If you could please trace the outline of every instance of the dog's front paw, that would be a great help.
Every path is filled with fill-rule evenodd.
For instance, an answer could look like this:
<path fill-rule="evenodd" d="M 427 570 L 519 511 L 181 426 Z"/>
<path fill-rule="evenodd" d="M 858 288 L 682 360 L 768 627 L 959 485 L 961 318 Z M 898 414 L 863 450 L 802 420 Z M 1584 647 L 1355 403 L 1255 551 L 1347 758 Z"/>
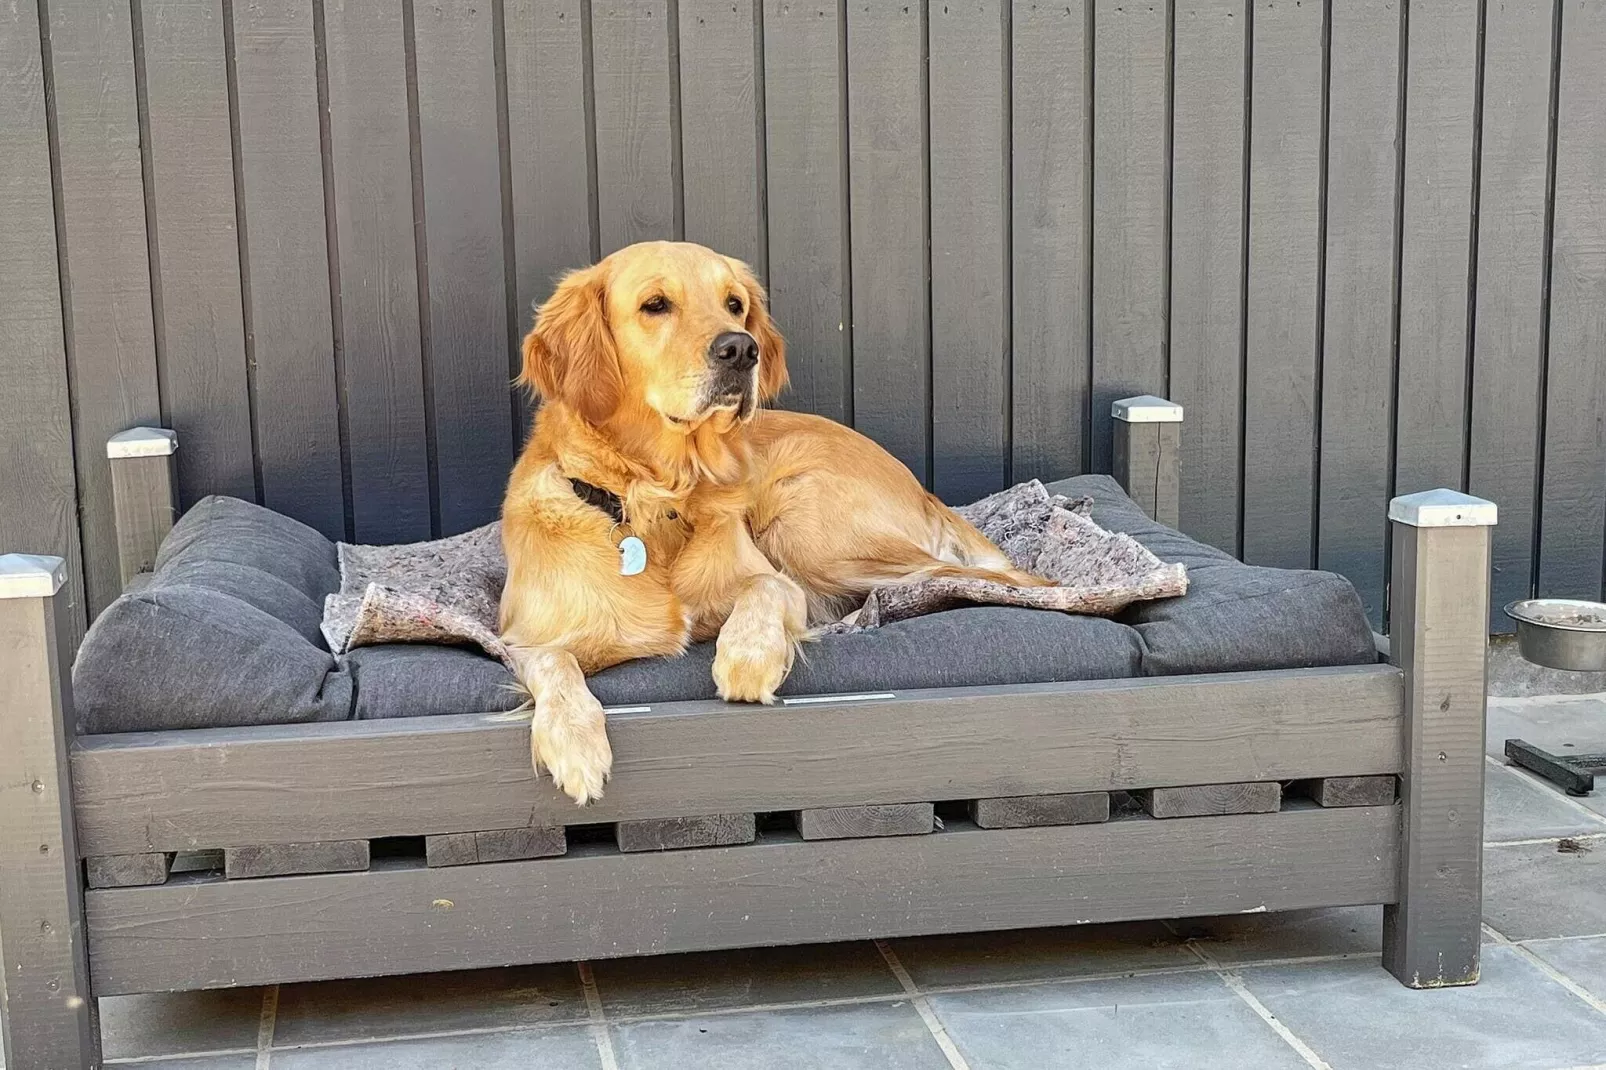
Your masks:
<path fill-rule="evenodd" d="M 579 692 L 561 690 L 537 700 L 532 721 L 531 749 L 532 761 L 537 772 L 544 768 L 551 776 L 556 787 L 583 806 L 600 798 L 611 771 L 612 755 L 606 732 L 603 707 L 590 693 L 582 688 Z"/>
<path fill-rule="evenodd" d="M 792 665 L 793 647 L 782 627 L 777 625 L 755 629 L 733 628 L 729 621 L 718 637 L 713 673 L 718 693 L 725 701 L 774 703 L 776 691 L 785 679 Z"/>

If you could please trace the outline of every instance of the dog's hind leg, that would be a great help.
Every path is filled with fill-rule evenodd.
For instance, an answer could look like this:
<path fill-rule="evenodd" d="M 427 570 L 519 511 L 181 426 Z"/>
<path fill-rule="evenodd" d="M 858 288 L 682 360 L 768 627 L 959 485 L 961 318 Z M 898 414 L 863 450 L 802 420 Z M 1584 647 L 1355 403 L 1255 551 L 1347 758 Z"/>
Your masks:
<path fill-rule="evenodd" d="M 529 695 L 532 709 L 531 758 L 537 772 L 544 768 L 552 776 L 555 786 L 582 806 L 601 797 L 611 771 L 612 755 L 606 732 L 603 706 L 590 692 L 577 659 L 568 651 L 551 646 L 526 647 L 508 646 L 519 666 L 518 679 Z"/>

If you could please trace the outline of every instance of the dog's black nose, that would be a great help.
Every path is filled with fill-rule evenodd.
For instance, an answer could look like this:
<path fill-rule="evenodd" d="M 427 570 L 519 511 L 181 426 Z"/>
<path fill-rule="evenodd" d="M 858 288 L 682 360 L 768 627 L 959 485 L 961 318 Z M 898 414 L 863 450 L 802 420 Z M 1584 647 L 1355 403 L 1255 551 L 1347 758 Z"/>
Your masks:
<path fill-rule="evenodd" d="M 744 372 L 752 369 L 758 363 L 758 347 L 755 339 L 747 332 L 726 332 L 715 337 L 710 347 L 710 356 L 713 361 L 732 370 Z"/>

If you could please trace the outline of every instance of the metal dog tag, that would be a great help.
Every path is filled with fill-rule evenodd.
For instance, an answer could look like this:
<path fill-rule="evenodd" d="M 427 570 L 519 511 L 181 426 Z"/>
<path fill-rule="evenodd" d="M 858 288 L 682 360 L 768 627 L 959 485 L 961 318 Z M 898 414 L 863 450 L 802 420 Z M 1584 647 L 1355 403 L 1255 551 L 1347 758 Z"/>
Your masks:
<path fill-rule="evenodd" d="M 643 572 L 647 564 L 647 551 L 645 545 L 639 538 L 632 535 L 625 538 L 618 544 L 621 558 L 620 573 L 625 576 L 634 576 Z"/>

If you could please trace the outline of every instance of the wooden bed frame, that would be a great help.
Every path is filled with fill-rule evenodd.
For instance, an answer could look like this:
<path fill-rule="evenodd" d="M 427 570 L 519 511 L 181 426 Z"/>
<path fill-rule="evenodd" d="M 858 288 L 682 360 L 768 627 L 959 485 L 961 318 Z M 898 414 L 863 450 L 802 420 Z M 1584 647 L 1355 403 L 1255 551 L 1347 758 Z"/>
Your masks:
<path fill-rule="evenodd" d="M 604 800 L 583 812 L 530 772 L 526 725 L 497 714 L 93 736 L 75 733 L 61 559 L 20 555 L 0 557 L 0 945 L 9 1070 L 66 1070 L 100 1065 L 97 996 L 861 938 L 1385 903 L 1383 967 L 1413 989 L 1475 983 L 1479 972 L 1486 645 L 1493 504 L 1439 490 L 1393 500 L 1392 627 L 1376 665 L 792 699 L 774 709 L 690 701 L 610 711 L 616 773 Z M 175 514 L 172 432 L 135 429 L 109 444 L 124 582 L 147 569 Z M 1138 397 L 1116 403 L 1116 476 L 1155 518 L 1177 523 L 1181 407 Z"/>

